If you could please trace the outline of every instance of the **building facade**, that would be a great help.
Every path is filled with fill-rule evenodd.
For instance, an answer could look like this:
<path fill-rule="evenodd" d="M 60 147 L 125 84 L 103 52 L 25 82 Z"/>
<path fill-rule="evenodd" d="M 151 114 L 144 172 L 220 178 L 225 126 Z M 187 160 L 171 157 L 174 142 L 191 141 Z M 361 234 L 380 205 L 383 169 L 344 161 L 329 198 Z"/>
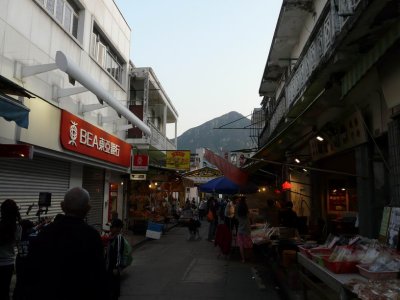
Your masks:
<path fill-rule="evenodd" d="M 0 15 L 0 129 L 0 200 L 11 198 L 16 200 L 23 216 L 34 219 L 38 210 L 39 192 L 51 193 L 51 206 L 40 213 L 52 217 L 61 211 L 60 204 L 67 189 L 76 186 L 81 186 L 90 192 L 92 208 L 88 216 L 88 223 L 101 225 L 109 221 L 114 211 L 122 218 L 126 216 L 127 188 L 131 171 L 132 147 L 148 148 L 153 137 L 149 118 L 141 116 L 129 108 L 131 96 L 132 66 L 130 59 L 131 30 L 113 0 L 88 1 L 84 0 L 2 0 L 2 9 Z M 139 140 L 130 140 L 129 133 L 130 128 L 139 128 L 141 136 Z M 156 149 L 163 150 L 164 146 Z"/>
<path fill-rule="evenodd" d="M 399 150 L 398 111 L 400 102 L 399 77 L 399 65 L 395 55 L 399 50 L 400 27 L 399 2 L 366 0 L 298 1 L 284 0 L 282 6 L 259 90 L 263 99 L 261 104 L 265 125 L 258 137 L 259 150 L 254 156 L 253 169 L 262 168 L 271 170 L 280 183 L 286 180 L 291 181 L 291 190 L 286 197 L 293 201 L 297 212 L 308 217 L 312 222 L 321 217 L 329 224 L 335 219 L 348 217 L 358 220 L 359 232 L 367 237 L 378 237 L 383 206 L 399 206 L 398 154 Z"/>

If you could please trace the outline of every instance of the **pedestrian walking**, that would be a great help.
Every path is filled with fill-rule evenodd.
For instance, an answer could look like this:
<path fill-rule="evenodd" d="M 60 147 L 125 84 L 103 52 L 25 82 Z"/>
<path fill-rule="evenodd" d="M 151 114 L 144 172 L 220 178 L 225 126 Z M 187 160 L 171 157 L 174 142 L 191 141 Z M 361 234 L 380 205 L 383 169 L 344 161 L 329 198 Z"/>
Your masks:
<path fill-rule="evenodd" d="M 215 237 L 216 228 L 218 224 L 217 204 L 217 202 L 215 198 L 214 197 L 210 197 L 207 203 L 208 211 L 207 216 L 207 220 L 209 223 L 208 237 L 208 241 L 214 241 Z"/>
<path fill-rule="evenodd" d="M 206 214 L 207 204 L 205 200 L 203 199 L 201 199 L 199 206 L 199 218 L 201 222 L 204 218 Z"/>
<path fill-rule="evenodd" d="M 120 280 L 121 272 L 123 267 L 122 263 L 122 259 L 124 250 L 124 245 L 121 233 L 123 226 L 122 220 L 118 219 L 114 219 L 112 223 L 111 222 L 110 233 L 108 243 L 106 250 L 106 263 L 107 275 L 110 288 L 111 295 L 111 299 L 114 300 L 118 299 L 120 295 Z"/>
<path fill-rule="evenodd" d="M 228 227 L 231 232 L 234 230 L 234 234 L 237 235 L 238 226 L 238 222 L 235 216 L 236 210 L 236 201 L 238 197 L 239 196 L 235 196 L 230 200 L 229 200 L 225 208 L 224 219 L 225 217 L 225 223 Z"/>
<path fill-rule="evenodd" d="M 104 249 L 100 235 L 97 230 L 85 223 L 84 219 L 90 208 L 89 202 L 90 196 L 86 190 L 80 187 L 76 187 L 67 191 L 60 206 L 66 215 L 44 227 L 30 245 L 28 256 L 28 267 L 29 283 L 27 295 L 27 299 L 42 300 L 71 300 L 84 300 L 93 299 L 110 300 L 110 295 L 107 280 L 104 258 Z"/>
<path fill-rule="evenodd" d="M 219 258 L 222 255 L 228 258 L 231 251 L 232 241 L 232 234 L 229 228 L 225 223 L 222 223 L 217 225 L 216 233 L 215 237 L 214 246 L 218 246 L 220 251 L 218 255 Z"/>
<path fill-rule="evenodd" d="M 201 239 L 199 231 L 199 229 L 201 225 L 201 223 L 199 219 L 199 214 L 197 209 L 193 211 L 193 214 L 189 221 L 188 227 L 189 233 L 188 241 L 189 240 L 199 240 Z"/>
<path fill-rule="evenodd" d="M 8 199 L 1 204 L 0 235 L 0 299 L 8 300 L 10 293 L 10 287 L 12 275 L 14 271 L 15 258 L 14 248 L 18 240 L 20 239 L 21 229 L 18 223 L 20 220 L 20 216 L 18 207 L 14 200 Z"/>
<path fill-rule="evenodd" d="M 249 210 L 246 202 L 246 198 L 244 196 L 240 196 L 238 201 L 237 208 L 238 229 L 237 238 L 237 244 L 239 247 L 241 258 L 243 263 L 245 262 L 247 257 L 246 252 L 250 249 L 252 249 L 253 245 L 251 238 L 251 230 L 250 225 Z"/>

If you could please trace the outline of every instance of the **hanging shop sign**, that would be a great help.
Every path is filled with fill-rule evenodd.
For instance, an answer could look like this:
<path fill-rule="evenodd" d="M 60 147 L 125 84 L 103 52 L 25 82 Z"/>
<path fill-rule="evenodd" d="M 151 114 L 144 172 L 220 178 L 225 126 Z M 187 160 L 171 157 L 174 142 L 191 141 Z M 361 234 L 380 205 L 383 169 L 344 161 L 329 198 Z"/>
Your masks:
<path fill-rule="evenodd" d="M 130 180 L 134 180 L 135 181 L 140 180 L 138 181 L 145 180 L 146 180 L 146 174 L 130 174 Z"/>
<path fill-rule="evenodd" d="M 65 149 L 99 159 L 126 167 L 130 167 L 131 159 L 131 145 L 89 123 L 66 111 L 62 110 L 60 133 L 61 143 L 64 149 Z"/>
<path fill-rule="evenodd" d="M 167 151 L 166 152 L 166 167 L 169 168 L 177 170 L 189 170 L 190 168 L 190 150 L 179 150 L 171 151 L 173 150 L 169 150 Z"/>
<path fill-rule="evenodd" d="M 148 170 L 149 160 L 149 156 L 144 154 L 134 154 L 133 156 L 132 167 L 132 171 L 146 171 Z"/>

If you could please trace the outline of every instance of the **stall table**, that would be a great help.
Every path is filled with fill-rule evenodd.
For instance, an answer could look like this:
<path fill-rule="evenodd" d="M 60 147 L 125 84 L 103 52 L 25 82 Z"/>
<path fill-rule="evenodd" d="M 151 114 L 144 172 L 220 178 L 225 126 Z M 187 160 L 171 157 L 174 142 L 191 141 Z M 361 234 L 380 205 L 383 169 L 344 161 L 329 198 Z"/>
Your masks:
<path fill-rule="evenodd" d="M 360 275 L 355 273 L 343 274 L 336 274 L 332 272 L 311 260 L 307 256 L 302 253 L 298 252 L 297 257 L 298 263 L 306 270 L 311 273 L 318 278 L 339 295 L 339 299 L 353 299 L 357 297 L 345 286 L 352 280 L 366 281 L 368 280 Z M 308 286 L 313 288 L 315 292 L 317 292 L 321 298 L 326 298 L 326 290 L 321 288 L 317 285 L 306 275 L 304 271 L 301 271 L 300 274 L 304 289 L 304 298 L 307 299 L 307 294 L 304 286 Z"/>

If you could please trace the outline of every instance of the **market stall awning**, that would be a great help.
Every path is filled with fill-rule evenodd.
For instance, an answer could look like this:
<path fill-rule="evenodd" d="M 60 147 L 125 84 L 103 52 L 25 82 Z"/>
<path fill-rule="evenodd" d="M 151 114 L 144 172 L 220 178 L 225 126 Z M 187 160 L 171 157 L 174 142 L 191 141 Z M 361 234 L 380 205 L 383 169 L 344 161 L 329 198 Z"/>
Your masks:
<path fill-rule="evenodd" d="M 250 182 L 240 185 L 237 184 L 232 181 L 224 176 L 210 180 L 206 183 L 199 186 L 199 191 L 208 193 L 229 194 L 249 194 L 258 192 L 258 187 L 254 183 Z"/>
<path fill-rule="evenodd" d="M 19 96 L 23 97 L 32 98 L 34 97 L 34 95 L 26 90 L 26 89 L 22 87 L 10 80 L 2 76 L 0 76 L 0 91 L 2 94 Z"/>
<path fill-rule="evenodd" d="M 0 117 L 2 117 L 8 121 L 13 121 L 19 126 L 24 128 L 28 128 L 29 124 L 29 113 L 30 109 L 21 103 L 3 94 L 0 94 Z"/>
<path fill-rule="evenodd" d="M 204 156 L 205 159 L 209 162 L 217 167 L 222 173 L 225 176 L 238 185 L 241 185 L 246 183 L 248 179 L 248 173 L 232 164 L 227 160 L 221 157 L 210 150 L 209 149 L 205 149 Z"/>

